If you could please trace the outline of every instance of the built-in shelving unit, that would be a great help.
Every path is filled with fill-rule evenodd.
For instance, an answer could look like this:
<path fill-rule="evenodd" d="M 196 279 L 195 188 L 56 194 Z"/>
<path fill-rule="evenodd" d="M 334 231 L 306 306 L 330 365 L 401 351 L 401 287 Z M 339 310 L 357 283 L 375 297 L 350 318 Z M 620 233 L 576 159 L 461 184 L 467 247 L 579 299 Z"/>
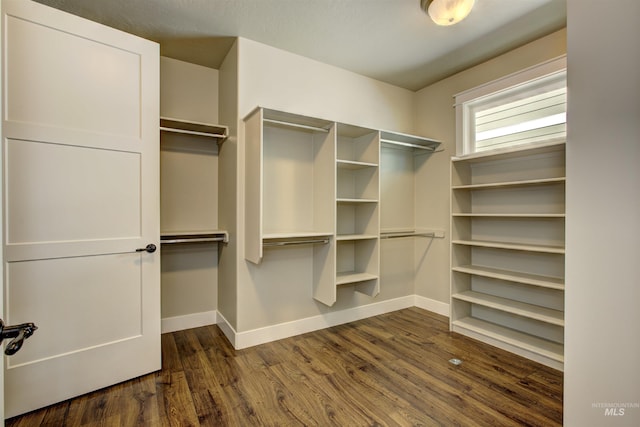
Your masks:
<path fill-rule="evenodd" d="M 244 119 L 245 143 L 245 258 L 258 266 L 266 259 L 282 260 L 285 247 L 297 248 L 296 256 L 312 261 L 312 297 L 330 307 L 336 301 L 338 287 L 352 287 L 355 291 L 374 297 L 380 292 L 380 239 L 392 237 L 380 234 L 380 152 L 382 144 L 401 150 L 413 157 L 413 151 L 432 152 L 439 146 L 439 142 L 425 138 L 341 123 L 258 107 Z M 433 238 L 433 233 L 403 229 L 403 237 L 428 236 Z"/>
<path fill-rule="evenodd" d="M 451 159 L 451 330 L 485 341 L 559 369 L 563 367 L 564 293 L 565 143 L 549 143 L 523 149 L 481 153 Z"/>
<path fill-rule="evenodd" d="M 336 134 L 336 229 L 337 233 L 336 260 L 336 285 L 340 286 L 353 284 L 357 290 L 371 296 L 378 294 L 380 289 L 379 276 L 379 148 L 380 132 L 376 130 L 343 124 L 338 124 Z"/>
<path fill-rule="evenodd" d="M 160 141 L 161 175 L 161 244 L 228 242 L 228 233 L 223 230 L 217 230 L 218 206 L 217 188 L 218 184 L 217 166 L 218 158 L 218 146 L 210 144 L 211 140 L 223 141 L 229 132 L 226 126 L 201 123 L 161 117 L 160 123 L 161 137 Z"/>
<path fill-rule="evenodd" d="M 221 248 L 229 242 L 228 232 L 218 228 L 219 186 L 218 164 L 221 145 L 228 133 L 227 127 L 175 119 L 161 118 L 160 123 L 160 216 L 161 270 L 161 311 L 163 319 L 162 327 L 165 332 L 194 325 L 187 319 L 200 318 L 215 313 L 218 284 L 218 261 Z"/>

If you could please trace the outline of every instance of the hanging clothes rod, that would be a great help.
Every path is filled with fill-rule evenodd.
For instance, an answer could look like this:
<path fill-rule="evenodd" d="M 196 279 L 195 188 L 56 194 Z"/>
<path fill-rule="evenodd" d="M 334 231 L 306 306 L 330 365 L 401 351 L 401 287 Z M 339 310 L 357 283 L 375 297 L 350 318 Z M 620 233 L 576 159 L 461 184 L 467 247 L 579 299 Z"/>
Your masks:
<path fill-rule="evenodd" d="M 383 143 L 394 145 L 402 146 L 406 147 L 419 149 L 428 151 L 432 152 L 436 152 L 436 148 L 434 147 L 429 146 L 410 143 L 384 139 L 380 139 L 380 142 Z"/>
<path fill-rule="evenodd" d="M 161 244 L 167 244 L 190 243 L 195 243 L 218 242 L 224 242 L 226 241 L 225 237 L 222 236 L 218 237 L 213 237 L 191 238 L 187 238 L 165 239 L 161 239 Z"/>
<path fill-rule="evenodd" d="M 264 122 L 273 124 L 285 126 L 297 128 L 314 131 L 327 133 L 330 131 L 327 129 L 313 126 L 305 125 L 294 123 L 282 121 L 270 119 L 263 119 Z"/>
<path fill-rule="evenodd" d="M 263 247 L 278 247 L 296 245 L 319 244 L 329 244 L 329 238 L 325 238 L 323 239 L 315 239 L 299 240 L 281 241 L 267 242 L 263 242 Z"/>
<path fill-rule="evenodd" d="M 434 232 L 417 233 L 415 232 L 392 232 L 388 233 L 381 233 L 380 238 L 383 239 L 403 238 L 410 237 L 418 237 L 435 238 L 436 236 Z"/>

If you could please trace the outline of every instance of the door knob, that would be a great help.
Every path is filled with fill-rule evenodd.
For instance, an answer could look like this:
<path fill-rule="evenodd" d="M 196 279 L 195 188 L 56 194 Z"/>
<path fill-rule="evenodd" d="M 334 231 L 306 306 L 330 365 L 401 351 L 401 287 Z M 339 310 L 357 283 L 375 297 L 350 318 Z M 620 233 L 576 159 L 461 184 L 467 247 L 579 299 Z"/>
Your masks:
<path fill-rule="evenodd" d="M 136 249 L 136 252 L 142 252 L 147 251 L 145 252 L 151 253 L 155 252 L 157 248 L 156 245 L 152 244 L 148 244 L 145 248 L 140 248 Z"/>

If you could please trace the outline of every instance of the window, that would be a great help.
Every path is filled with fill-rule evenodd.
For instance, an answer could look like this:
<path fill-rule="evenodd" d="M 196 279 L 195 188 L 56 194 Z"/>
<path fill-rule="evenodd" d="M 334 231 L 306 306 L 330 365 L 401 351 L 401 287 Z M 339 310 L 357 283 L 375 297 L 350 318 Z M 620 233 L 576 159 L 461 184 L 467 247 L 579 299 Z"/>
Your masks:
<path fill-rule="evenodd" d="M 493 150 L 566 139 L 566 58 L 562 57 L 539 65 L 456 95 L 456 116 L 458 127 L 457 155 L 462 155 Z"/>

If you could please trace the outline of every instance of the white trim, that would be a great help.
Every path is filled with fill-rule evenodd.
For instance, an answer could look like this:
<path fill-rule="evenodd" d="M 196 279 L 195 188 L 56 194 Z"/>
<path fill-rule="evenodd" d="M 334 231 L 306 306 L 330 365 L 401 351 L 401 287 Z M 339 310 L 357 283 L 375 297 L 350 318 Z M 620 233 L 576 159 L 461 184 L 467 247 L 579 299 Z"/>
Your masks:
<path fill-rule="evenodd" d="M 217 311 L 217 324 L 234 348 L 238 350 L 269 342 L 323 329 L 415 306 L 449 318 L 449 304 L 417 295 L 407 296 L 329 313 L 241 332 L 237 332 L 222 314 Z"/>
<path fill-rule="evenodd" d="M 225 320 L 226 325 L 218 324 L 228 338 L 233 337 L 230 341 L 235 349 L 241 349 L 326 328 L 339 325 L 398 310 L 415 306 L 415 295 L 408 296 L 338 311 L 297 320 L 255 329 L 243 332 L 235 332 Z M 228 332 L 223 328 L 229 328 Z"/>
<path fill-rule="evenodd" d="M 170 317 L 161 319 L 161 333 L 168 333 L 193 328 L 215 324 L 217 323 L 217 313 L 215 310 L 204 312 L 194 313 L 180 316 Z"/>
<path fill-rule="evenodd" d="M 419 295 L 415 295 L 415 306 L 419 308 L 427 310 L 437 314 L 445 316 L 448 318 L 450 313 L 450 305 L 447 303 L 425 297 Z"/>
<path fill-rule="evenodd" d="M 217 325 L 221 330 L 235 349 L 237 349 L 236 342 L 236 338 L 237 332 L 233 327 L 221 313 L 217 311 L 217 319 L 218 317 Z"/>
<path fill-rule="evenodd" d="M 510 88 L 565 70 L 567 66 L 566 54 L 558 57 L 513 73 L 464 91 L 454 95 L 455 102 L 454 107 L 469 101 Z"/>

